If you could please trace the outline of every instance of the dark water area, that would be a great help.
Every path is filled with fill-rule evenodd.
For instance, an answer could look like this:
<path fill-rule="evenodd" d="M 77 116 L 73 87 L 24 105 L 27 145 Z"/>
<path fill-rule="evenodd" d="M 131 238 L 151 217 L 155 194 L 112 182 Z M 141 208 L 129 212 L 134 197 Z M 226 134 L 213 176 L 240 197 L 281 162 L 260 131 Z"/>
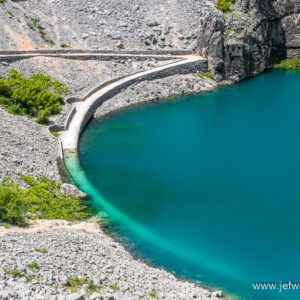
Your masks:
<path fill-rule="evenodd" d="M 238 299 L 300 299 L 300 262 L 300 98 L 299 94 L 300 72 L 279 70 L 272 72 L 230 87 L 226 87 L 194 96 L 184 96 L 179 99 L 135 107 L 109 116 L 104 119 L 91 121 L 81 136 L 79 150 L 80 163 L 85 175 L 98 194 L 92 193 L 92 201 L 99 210 L 105 211 L 114 224 L 113 229 L 134 247 L 135 251 L 154 263 L 180 275 L 219 288 L 236 295 Z M 278 284 L 265 290 L 255 290 L 252 283 L 274 283 Z M 109 205 L 109 209 L 103 205 L 103 198 Z M 287 289 L 282 283 L 290 284 Z"/>

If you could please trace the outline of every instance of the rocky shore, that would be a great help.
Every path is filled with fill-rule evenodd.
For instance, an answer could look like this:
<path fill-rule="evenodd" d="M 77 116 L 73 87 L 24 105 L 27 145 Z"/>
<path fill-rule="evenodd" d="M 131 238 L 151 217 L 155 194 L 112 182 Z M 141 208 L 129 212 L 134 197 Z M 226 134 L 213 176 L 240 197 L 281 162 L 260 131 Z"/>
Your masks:
<path fill-rule="evenodd" d="M 97 110 L 96 117 L 103 117 L 107 114 L 134 104 L 147 101 L 166 100 L 169 96 L 200 92 L 211 89 L 227 79 L 237 81 L 259 74 L 270 67 L 269 60 L 271 52 L 289 57 L 299 57 L 300 42 L 299 35 L 300 0 L 237 0 L 228 13 L 223 13 L 215 8 L 215 0 L 166 1 L 158 0 L 119 1 L 103 0 L 80 2 L 76 0 L 66 1 L 31 0 L 19 1 L 4 0 L 0 5 L 0 39 L 1 49 L 55 49 L 68 48 L 120 50 L 150 50 L 183 49 L 192 50 L 208 59 L 209 70 L 218 83 L 207 76 L 200 78 L 195 74 L 173 76 L 161 79 L 142 82 L 133 85 L 106 102 Z M 76 223 L 40 221 L 28 229 L 6 228 L 0 225 L 0 299 L 105 299 L 134 300 L 156 298 L 173 300 L 203 299 L 213 299 L 219 294 L 209 292 L 192 283 L 182 282 L 167 272 L 153 268 L 135 259 L 119 244 L 105 234 L 93 223 Z M 27 174 L 35 177 L 44 175 L 60 182 L 59 170 L 56 163 L 57 153 L 57 141 L 46 128 L 25 117 L 11 115 L 0 108 L 0 179 L 7 176 L 23 184 L 19 179 L 19 174 Z M 43 72 L 61 80 L 73 91 L 71 96 L 81 97 L 93 88 L 109 79 L 158 66 L 161 62 L 150 59 L 146 61 L 120 60 L 102 62 L 94 60 L 86 61 L 39 57 L 11 62 L 0 60 L 0 76 L 6 75 L 14 67 L 27 76 L 35 72 Z M 59 115 L 51 119 L 56 124 L 62 125 L 71 106 L 66 104 Z M 68 277 L 86 277 L 86 283 L 77 285 L 76 291 L 71 289 Z M 92 282 L 102 286 L 101 291 L 87 295 L 87 285 Z"/>
<path fill-rule="evenodd" d="M 158 299 L 180 300 L 197 299 L 214 299 L 219 293 L 214 293 L 204 289 L 196 284 L 179 280 L 166 271 L 154 268 L 132 257 L 130 253 L 101 230 L 97 224 L 88 222 L 82 223 L 70 223 L 63 221 L 39 221 L 28 229 L 8 228 L 0 225 L 0 299 L 112 299 L 127 300 L 150 299 L 154 297 Z M 19 174 L 27 174 L 35 177 L 44 175 L 60 182 L 59 171 L 56 164 L 58 143 L 46 128 L 25 117 L 12 115 L 0 108 L 0 134 L 1 144 L 6 146 L 0 149 L 0 178 L 7 176 L 22 184 L 19 178 Z M 102 105 L 96 115 L 103 116 L 113 111 L 144 101 L 153 101 L 184 93 L 195 93 L 213 88 L 217 83 L 206 77 L 201 79 L 195 74 L 173 76 L 161 79 L 138 83 L 125 90 Z M 101 63 L 97 62 L 95 66 L 87 64 L 86 68 L 82 67 L 80 79 L 73 81 L 71 76 L 72 68 L 64 77 L 64 82 L 70 85 L 73 91 L 72 96 L 82 96 L 80 87 L 84 85 L 91 89 L 96 84 L 107 79 L 103 74 L 95 79 L 89 79 L 87 75 L 92 67 L 101 69 Z M 39 58 L 39 64 L 35 58 L 28 65 L 25 61 L 16 62 L 11 65 L 1 65 L 0 70 L 1 74 L 7 74 L 10 67 L 16 67 L 28 75 L 37 71 L 43 72 L 46 68 L 46 59 Z M 75 278 L 85 277 L 86 283 L 73 290 L 70 286 L 68 276 Z M 91 282 L 102 287 L 99 291 L 91 293 L 88 286 Z M 51 68 L 51 75 L 61 79 L 60 68 Z M 159 62 L 148 61 L 143 68 L 151 67 Z M 129 68 L 127 61 L 123 72 L 132 72 L 133 68 Z M 70 67 L 74 62 L 59 61 Z M 62 112 L 67 112 L 71 105 L 65 105 Z M 27 266 L 37 264 L 39 268 L 33 269 Z M 35 251 L 35 249 L 45 249 L 46 253 Z M 55 119 L 64 119 L 64 113 Z"/>
<path fill-rule="evenodd" d="M 71 223 L 64 221 L 36 221 L 29 229 L 11 228 L 5 229 L 0 227 L 0 299 L 6 300 L 15 299 L 48 299 L 66 299 L 70 300 L 81 299 L 130 300 L 151 299 L 186 300 L 199 299 L 197 300 L 215 299 L 219 292 L 210 292 L 193 283 L 185 282 L 176 278 L 171 274 L 163 270 L 154 268 L 132 257 L 123 247 L 101 231 L 97 223 L 89 222 Z M 70 277 L 79 278 L 86 283 L 74 288 L 70 284 Z M 87 285 L 92 282 L 99 288 L 96 292 Z"/>

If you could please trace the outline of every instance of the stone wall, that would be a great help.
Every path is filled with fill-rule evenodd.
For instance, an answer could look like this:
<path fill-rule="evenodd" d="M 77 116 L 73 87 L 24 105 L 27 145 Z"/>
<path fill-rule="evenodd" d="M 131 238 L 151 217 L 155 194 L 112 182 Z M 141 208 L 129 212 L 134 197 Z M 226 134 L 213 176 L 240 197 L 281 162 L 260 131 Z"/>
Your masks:
<path fill-rule="evenodd" d="M 83 120 L 80 127 L 80 133 L 88 122 L 93 116 L 98 107 L 106 101 L 114 96 L 134 83 L 138 83 L 147 80 L 159 79 L 170 76 L 174 75 L 185 74 L 194 74 L 198 72 L 203 73 L 208 72 L 208 66 L 206 60 L 199 60 L 192 62 L 181 65 L 177 65 L 172 67 L 148 74 L 139 77 L 125 82 L 110 90 L 106 93 L 100 97 L 90 106 L 88 111 Z M 69 125 L 71 120 L 70 119 L 67 122 Z"/>

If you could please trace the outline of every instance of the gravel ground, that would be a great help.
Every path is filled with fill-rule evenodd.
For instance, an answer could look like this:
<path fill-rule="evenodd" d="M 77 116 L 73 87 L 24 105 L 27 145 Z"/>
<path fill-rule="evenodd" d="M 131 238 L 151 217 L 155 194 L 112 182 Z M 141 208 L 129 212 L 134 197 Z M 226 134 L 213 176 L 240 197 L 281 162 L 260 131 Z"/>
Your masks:
<path fill-rule="evenodd" d="M 197 38 L 199 31 L 199 20 L 204 17 L 215 12 L 214 0 L 191 0 L 187 1 L 141 0 L 98 0 L 88 1 L 66 0 L 57 1 L 42 0 L 38 1 L 30 0 L 13 2 L 8 0 L 1 5 L 0 16 L 0 41 L 2 49 L 22 49 L 47 48 L 60 48 L 63 43 L 75 48 L 114 49 L 139 50 L 156 49 L 193 49 L 197 48 Z M 44 41 L 36 27 L 32 25 L 32 19 L 37 19 L 39 24 L 45 29 L 46 39 L 54 41 L 54 46 Z"/>
<path fill-rule="evenodd" d="M 195 284 L 181 281 L 165 271 L 147 265 L 131 256 L 123 247 L 101 231 L 96 223 L 87 222 L 71 223 L 64 221 L 37 221 L 31 228 L 22 230 L 18 228 L 6 229 L 0 228 L 0 299 L 75 299 L 102 299 L 111 300 L 115 299 L 130 300 L 151 299 L 148 293 L 154 290 L 157 294 L 157 299 L 182 300 L 197 299 L 201 300 L 216 299 L 215 294 L 203 289 Z M 102 286 L 101 291 L 88 296 L 86 293 L 87 289 L 85 285 L 72 292 L 68 287 L 68 276 L 79 277 L 86 277 L 86 279 Z M 18 270 L 23 273 L 18 278 L 9 275 L 7 270 Z M 33 262 L 37 263 L 39 269 L 30 269 L 27 265 Z M 46 249 L 43 254 L 36 249 Z"/>
<path fill-rule="evenodd" d="M 0 107 L 0 174 L 0 178 L 7 176 L 22 184 L 23 182 L 19 180 L 19 175 L 24 174 L 39 176 L 46 176 L 52 179 L 59 181 L 60 179 L 57 167 L 56 160 L 58 153 L 57 140 L 51 136 L 46 127 L 38 124 L 32 119 L 22 116 L 18 116 L 10 114 L 5 111 Z"/>

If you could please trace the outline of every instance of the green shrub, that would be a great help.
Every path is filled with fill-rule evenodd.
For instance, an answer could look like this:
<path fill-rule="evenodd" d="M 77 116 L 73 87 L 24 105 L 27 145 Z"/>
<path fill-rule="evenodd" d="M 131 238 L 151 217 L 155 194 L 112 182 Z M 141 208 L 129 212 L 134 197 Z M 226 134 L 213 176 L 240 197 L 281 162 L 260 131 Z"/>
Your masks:
<path fill-rule="evenodd" d="M 38 248 L 34 249 L 36 251 L 34 252 L 44 253 L 42 254 L 48 253 L 48 250 L 44 248 Z"/>
<path fill-rule="evenodd" d="M 35 262 L 31 262 L 33 263 L 30 263 L 26 265 L 28 268 L 33 270 L 34 269 L 38 269 L 36 270 L 40 269 L 39 265 Z"/>
<path fill-rule="evenodd" d="M 20 226 L 24 226 L 29 219 L 62 219 L 71 221 L 80 220 L 84 220 L 91 216 L 91 210 L 78 199 L 65 195 L 60 189 L 60 184 L 44 177 L 42 177 L 37 180 L 29 176 L 23 175 L 20 177 L 27 183 L 28 188 L 23 189 L 8 179 L 3 179 L 0 183 L 0 222 L 7 223 Z"/>
<path fill-rule="evenodd" d="M 227 12 L 229 11 L 231 6 L 235 3 L 235 0 L 217 0 L 215 7 L 223 12 Z"/>
<path fill-rule="evenodd" d="M 17 269 L 12 269 L 4 268 L 3 271 L 4 269 L 5 273 L 15 278 L 19 278 L 27 276 L 24 274 L 26 273 L 24 273 L 21 271 Z"/>
<path fill-rule="evenodd" d="M 17 185 L 5 178 L 0 183 L 0 221 L 3 222 L 15 225 L 24 226 L 26 222 L 25 214 L 26 210 L 26 205 L 22 198 L 22 191 Z"/>
<path fill-rule="evenodd" d="M 209 72 L 202 73 L 198 72 L 197 75 L 199 79 L 204 80 L 205 78 L 212 79 L 213 79 L 213 75 Z"/>
<path fill-rule="evenodd" d="M 300 70 L 300 58 L 294 58 L 290 59 L 282 60 L 279 62 L 275 63 L 275 66 L 276 68 L 280 68 L 292 70 Z"/>
<path fill-rule="evenodd" d="M 12 69 L 9 75 L 5 78 L 0 78 L 0 103 L 9 113 L 25 115 L 32 117 L 37 117 L 36 121 L 41 124 L 45 124 L 49 122 L 49 116 L 60 112 L 60 107 L 64 102 L 63 95 L 70 93 L 69 89 L 62 83 L 55 79 L 51 79 L 50 76 L 39 73 L 34 74 L 27 78 L 14 69 Z"/>
<path fill-rule="evenodd" d="M 158 296 L 157 292 L 153 290 L 154 291 L 150 291 L 147 293 L 148 297 L 153 298 L 157 298 Z"/>
<path fill-rule="evenodd" d="M 69 46 L 67 43 L 63 43 L 59 46 L 62 48 L 70 48 L 70 44 Z"/>

